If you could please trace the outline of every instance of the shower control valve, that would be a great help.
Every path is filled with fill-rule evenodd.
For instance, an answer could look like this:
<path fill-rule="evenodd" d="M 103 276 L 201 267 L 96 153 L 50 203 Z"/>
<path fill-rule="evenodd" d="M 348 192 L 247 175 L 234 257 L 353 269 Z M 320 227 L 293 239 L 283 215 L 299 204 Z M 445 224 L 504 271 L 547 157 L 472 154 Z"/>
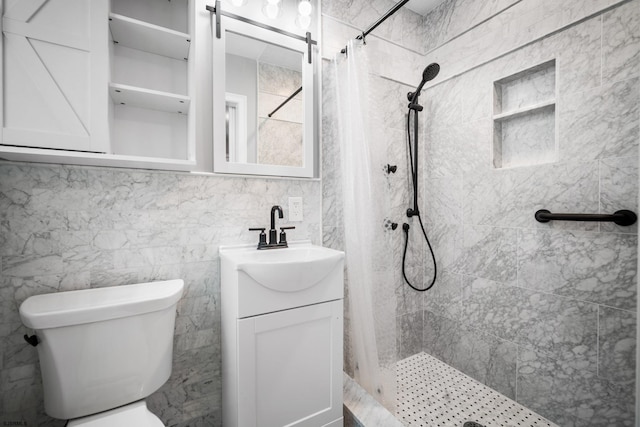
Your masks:
<path fill-rule="evenodd" d="M 419 211 L 416 209 L 409 208 L 406 212 L 407 213 L 407 217 L 411 218 L 411 217 L 419 215 Z"/>

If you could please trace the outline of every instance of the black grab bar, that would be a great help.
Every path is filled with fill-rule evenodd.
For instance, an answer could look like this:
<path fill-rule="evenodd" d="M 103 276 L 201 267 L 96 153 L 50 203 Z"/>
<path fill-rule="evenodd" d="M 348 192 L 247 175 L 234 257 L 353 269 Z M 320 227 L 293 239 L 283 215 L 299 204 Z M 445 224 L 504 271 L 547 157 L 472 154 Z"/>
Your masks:
<path fill-rule="evenodd" d="M 587 214 L 565 213 L 552 213 L 548 210 L 542 209 L 535 212 L 535 218 L 538 222 L 545 223 L 554 220 L 577 221 L 602 222 L 613 222 L 618 225 L 625 226 L 629 226 L 637 222 L 637 215 L 633 212 L 629 210 L 619 210 L 611 214 Z"/>

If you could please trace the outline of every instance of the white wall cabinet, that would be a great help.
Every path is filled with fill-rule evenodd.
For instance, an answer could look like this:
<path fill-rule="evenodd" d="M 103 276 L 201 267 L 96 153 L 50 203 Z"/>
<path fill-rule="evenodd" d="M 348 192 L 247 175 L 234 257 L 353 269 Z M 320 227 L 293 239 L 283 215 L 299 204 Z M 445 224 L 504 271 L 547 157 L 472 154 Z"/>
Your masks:
<path fill-rule="evenodd" d="M 194 66 L 192 37 L 194 24 L 193 0 L 31 0 L 5 0 L 2 6 L 2 38 L 1 55 L 3 63 L 0 157 L 15 160 L 183 170 L 193 170 L 195 164 L 194 105 L 191 94 L 195 93 L 192 75 Z"/>

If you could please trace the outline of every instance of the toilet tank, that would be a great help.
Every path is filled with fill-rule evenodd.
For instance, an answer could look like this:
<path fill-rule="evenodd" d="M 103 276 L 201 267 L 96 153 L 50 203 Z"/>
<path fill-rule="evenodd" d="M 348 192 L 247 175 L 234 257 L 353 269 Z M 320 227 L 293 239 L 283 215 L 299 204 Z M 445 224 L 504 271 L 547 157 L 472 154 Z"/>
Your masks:
<path fill-rule="evenodd" d="M 71 419 L 107 410 L 145 398 L 158 389 L 166 382 L 171 373 L 176 305 L 182 295 L 184 284 L 182 280 L 165 281 L 37 295 L 29 298 L 19 307 L 23 323 L 36 331 L 44 392 L 45 410 L 48 415 L 61 419 Z"/>

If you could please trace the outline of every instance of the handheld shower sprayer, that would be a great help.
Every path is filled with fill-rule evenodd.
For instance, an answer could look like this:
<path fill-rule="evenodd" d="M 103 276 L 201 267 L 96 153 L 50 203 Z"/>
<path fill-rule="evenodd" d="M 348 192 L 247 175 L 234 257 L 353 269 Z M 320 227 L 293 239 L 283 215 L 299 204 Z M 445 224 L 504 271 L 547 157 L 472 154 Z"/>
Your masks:
<path fill-rule="evenodd" d="M 418 113 L 424 109 L 417 101 L 422 89 L 427 82 L 433 79 L 438 75 L 440 68 L 439 64 L 435 63 L 431 63 L 423 70 L 422 79 L 415 91 L 407 93 L 407 97 L 409 101 L 407 117 L 407 140 L 413 190 L 413 207 L 407 210 L 407 218 L 417 217 L 419 222 L 420 228 L 431 253 L 434 268 L 432 281 L 426 288 L 419 288 L 413 285 L 407 277 L 405 269 L 406 256 L 409 238 L 409 231 L 410 227 L 408 223 L 403 223 L 403 230 L 405 234 L 405 241 L 402 264 L 402 268 L 403 276 L 407 284 L 416 291 L 425 291 L 430 289 L 435 283 L 437 275 L 437 269 L 435 256 L 422 222 L 419 209 L 418 196 L 418 157 L 419 151 L 418 146 L 419 124 Z M 412 110 L 414 115 L 413 137 L 414 141 L 412 146 L 410 119 Z"/>
<path fill-rule="evenodd" d="M 407 94 L 407 97 L 410 102 L 410 105 L 415 103 L 424 85 L 428 82 L 435 78 L 438 74 L 440 70 L 439 64 L 435 63 L 430 63 L 424 70 L 422 76 L 422 80 L 416 89 L 416 90 Z"/>

